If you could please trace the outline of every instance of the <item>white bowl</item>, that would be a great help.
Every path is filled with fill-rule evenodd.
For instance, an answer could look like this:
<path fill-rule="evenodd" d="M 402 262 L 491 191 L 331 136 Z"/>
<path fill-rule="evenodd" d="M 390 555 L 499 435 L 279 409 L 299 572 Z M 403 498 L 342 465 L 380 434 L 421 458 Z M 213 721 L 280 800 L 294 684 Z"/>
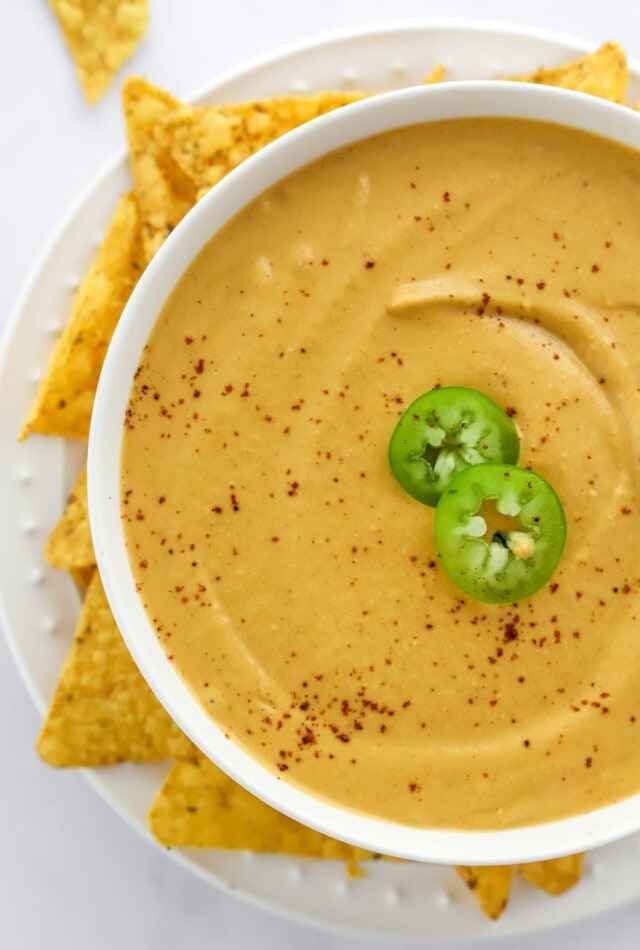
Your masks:
<path fill-rule="evenodd" d="M 136 592 L 130 568 L 120 516 L 120 451 L 126 406 L 139 357 L 164 302 L 199 251 L 232 216 L 272 184 L 325 153 L 374 134 L 415 123 L 462 117 L 501 116 L 550 121 L 598 134 L 640 149 L 640 114 L 598 99 L 559 89 L 514 83 L 475 81 L 412 88 L 376 96 L 321 117 L 274 142 L 235 170 L 198 203 L 158 252 L 141 279 L 119 323 L 106 358 L 93 412 L 88 461 L 90 518 L 98 565 L 115 619 L 138 666 L 162 704 L 193 742 L 237 782 L 277 809 L 329 835 L 372 850 L 409 859 L 454 864 L 493 864 L 525 862 L 585 850 L 611 841 L 640 829 L 640 794 L 588 814 L 541 825 L 498 831 L 473 832 L 409 827 L 364 816 L 325 803 L 275 777 L 242 750 L 229 741 L 201 707 L 165 655 Z"/>

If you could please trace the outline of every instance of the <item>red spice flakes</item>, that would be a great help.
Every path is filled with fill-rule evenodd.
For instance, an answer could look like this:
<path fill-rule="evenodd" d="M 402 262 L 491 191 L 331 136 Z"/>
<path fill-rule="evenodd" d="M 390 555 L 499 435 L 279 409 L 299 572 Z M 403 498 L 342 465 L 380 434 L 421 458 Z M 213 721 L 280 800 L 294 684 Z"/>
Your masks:
<path fill-rule="evenodd" d="M 280 771 L 284 771 L 288 770 L 289 766 L 287 764 L 283 763 L 278 763 L 277 766 Z"/>
<path fill-rule="evenodd" d="M 558 583 L 554 583 L 550 585 L 550 591 L 553 595 L 557 590 L 559 586 L 559 584 Z"/>
<path fill-rule="evenodd" d="M 600 269 L 599 265 L 595 264 L 593 264 L 591 268 L 591 272 L 593 273 L 597 273 L 601 270 Z"/>
<path fill-rule="evenodd" d="M 625 506 L 620 509 L 621 514 L 626 515 L 632 514 L 631 513 L 631 509 Z"/>
<path fill-rule="evenodd" d="M 585 767 L 587 768 L 591 768 L 592 764 L 592 757 L 587 757 L 585 760 Z"/>
<path fill-rule="evenodd" d="M 204 359 L 200 358 L 194 367 L 196 373 L 198 374 L 202 374 L 204 370 Z"/>
<path fill-rule="evenodd" d="M 187 345 L 191 345 L 194 341 L 194 338 L 190 336 L 185 336 L 184 341 Z"/>
<path fill-rule="evenodd" d="M 519 633 L 516 625 L 512 622 L 507 622 L 504 627 L 504 641 L 509 642 L 514 640 L 518 638 Z"/>
<path fill-rule="evenodd" d="M 414 793 L 420 790 L 421 786 L 416 782 L 412 782 L 408 785 L 410 792 Z"/>
<path fill-rule="evenodd" d="M 372 260 L 367 260 L 364 265 L 366 269 L 371 269 L 371 268 L 375 267 L 375 262 Z"/>
<path fill-rule="evenodd" d="M 546 286 L 546 282 L 543 280 L 541 280 L 536 283 L 537 290 L 544 290 Z"/>
<path fill-rule="evenodd" d="M 450 193 L 449 191 L 445 191 L 442 196 L 442 200 L 446 203 L 450 203 L 451 199 Z"/>

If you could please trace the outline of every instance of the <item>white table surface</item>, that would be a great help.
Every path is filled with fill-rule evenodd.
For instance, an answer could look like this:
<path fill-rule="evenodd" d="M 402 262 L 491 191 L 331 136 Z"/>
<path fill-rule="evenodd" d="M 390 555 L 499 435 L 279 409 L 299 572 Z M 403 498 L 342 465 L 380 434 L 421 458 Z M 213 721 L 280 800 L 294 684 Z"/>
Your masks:
<path fill-rule="evenodd" d="M 388 942 L 341 936 L 288 921 L 200 881 L 138 835 L 99 799 L 80 773 L 54 771 L 41 764 L 32 749 L 41 722 L 0 635 L 0 947 L 4 950 L 101 950 L 112 946 L 123 950 L 260 947 L 266 950 L 304 947 L 314 950 L 360 950 L 393 945 Z M 3 0 L 2 53 L 0 60 L 0 206 L 3 212 L 2 275 L 0 282 L 0 332 L 43 244 L 77 195 L 124 142 L 117 83 L 93 110 L 85 106 L 55 22 L 44 0 L 16 3 Z M 640 8 L 630 0 L 553 0 L 430 0 L 323 0 L 315 3 L 302 0 L 235 0 L 149 0 L 152 26 L 129 66 L 180 96 L 188 94 L 216 74 L 271 49 L 327 30 L 390 19 L 427 17 L 472 17 L 538 27 L 595 42 L 616 39 L 624 44 L 630 56 L 640 61 Z M 592 920 L 510 941 L 523 950 L 566 948 L 637 948 L 640 937 L 640 901 Z M 469 947 L 468 942 L 436 946 Z"/>

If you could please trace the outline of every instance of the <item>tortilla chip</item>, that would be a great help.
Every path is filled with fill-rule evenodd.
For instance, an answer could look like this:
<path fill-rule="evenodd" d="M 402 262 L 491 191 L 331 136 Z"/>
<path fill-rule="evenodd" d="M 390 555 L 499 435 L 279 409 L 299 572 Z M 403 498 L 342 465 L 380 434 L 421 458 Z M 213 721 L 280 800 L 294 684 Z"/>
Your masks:
<path fill-rule="evenodd" d="M 576 884 L 581 877 L 584 854 L 576 854 L 565 857 L 519 865 L 518 870 L 527 881 L 551 895 L 558 895 L 564 892 Z"/>
<path fill-rule="evenodd" d="M 157 841 L 167 847 L 214 848 L 232 850 L 246 850 L 302 857 L 346 860 L 352 867 L 356 862 L 376 857 L 371 852 L 336 840 L 306 827 L 283 815 L 250 794 L 199 753 L 174 764 L 151 807 L 148 817 L 149 826 Z"/>
<path fill-rule="evenodd" d="M 183 107 L 179 100 L 140 77 L 130 77 L 123 85 L 122 100 L 129 150 L 129 161 L 139 208 L 142 245 L 146 263 L 150 260 L 163 242 L 196 201 L 196 190 L 193 182 L 172 160 L 160 146 L 154 136 L 155 126 L 161 118 L 169 116 Z"/>
<path fill-rule="evenodd" d="M 423 80 L 423 84 L 435 84 L 444 81 L 445 75 L 445 68 L 443 64 L 437 64 L 426 76 Z"/>
<path fill-rule="evenodd" d="M 77 75 L 88 103 L 93 104 L 103 95 L 118 70 L 133 53 L 148 25 L 147 0 L 49 0 L 49 4 L 56 16 L 62 29 L 65 41 L 73 59 Z"/>
<path fill-rule="evenodd" d="M 51 354 L 33 404 L 20 435 L 21 440 L 31 433 L 38 433 L 78 439 L 87 439 L 96 387 L 108 345 L 120 315 L 140 275 L 142 268 L 139 240 L 137 205 L 131 193 L 120 199 L 95 259 L 75 296 L 67 323 Z"/>
<path fill-rule="evenodd" d="M 315 94 L 286 96 L 217 107 L 183 107 L 179 110 L 166 113 L 158 118 L 155 134 L 157 144 L 169 155 L 186 176 L 196 184 L 196 198 L 200 197 L 229 172 L 252 154 L 289 131 L 319 116 L 367 97 L 363 92 L 323 92 Z"/>
<path fill-rule="evenodd" d="M 580 59 L 552 68 L 543 68 L 530 75 L 512 77 L 513 80 L 561 87 L 608 99 L 617 103 L 624 103 L 628 79 L 628 66 L 625 52 L 618 44 L 611 42 L 604 45 L 594 52 Z"/>
<path fill-rule="evenodd" d="M 85 593 L 91 582 L 95 569 L 95 565 L 89 565 L 85 567 L 69 567 L 68 572 L 73 581 L 83 594 Z"/>
<path fill-rule="evenodd" d="M 39 754 L 49 765 L 61 767 L 88 767 L 112 764 L 125 761 L 134 762 L 150 761 L 190 754 L 194 747 L 160 705 L 143 679 L 128 651 L 112 617 L 97 570 L 89 587 L 70 650 L 64 663 L 56 690 L 36 745 Z"/>
<path fill-rule="evenodd" d="M 96 563 L 90 529 L 87 492 L 87 473 L 85 465 L 80 472 L 70 496 L 63 515 L 50 534 L 45 546 L 45 556 L 52 567 L 68 571 L 92 571 Z M 78 573 L 77 579 L 85 578 L 86 574 Z"/>
<path fill-rule="evenodd" d="M 484 913 L 491 919 L 496 919 L 501 916 L 508 902 L 512 882 L 513 870 L 512 866 L 457 866 L 456 870 L 477 898 Z"/>

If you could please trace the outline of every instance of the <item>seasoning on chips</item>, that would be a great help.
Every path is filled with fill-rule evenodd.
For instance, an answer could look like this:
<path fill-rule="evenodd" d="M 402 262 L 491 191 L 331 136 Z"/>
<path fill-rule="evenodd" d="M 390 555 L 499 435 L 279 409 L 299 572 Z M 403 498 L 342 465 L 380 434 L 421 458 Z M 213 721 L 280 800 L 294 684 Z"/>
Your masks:
<path fill-rule="evenodd" d="M 530 75 L 511 77 L 517 81 L 556 86 L 593 95 L 619 103 L 624 102 L 628 79 L 628 66 L 625 52 L 618 44 L 611 42 L 602 46 L 594 52 L 580 59 L 557 67 L 541 69 Z"/>
<path fill-rule="evenodd" d="M 32 432 L 76 439 L 86 439 L 99 375 L 109 342 L 121 313 L 142 271 L 142 264 L 139 241 L 137 202 L 130 192 L 120 199 L 93 264 L 76 293 L 66 325 L 52 352 L 32 406 L 20 436 L 22 440 Z"/>
<path fill-rule="evenodd" d="M 564 857 L 520 865 L 517 869 L 528 882 L 551 895 L 560 895 L 577 883 L 581 877 L 584 854 L 575 854 Z"/>
<path fill-rule="evenodd" d="M 64 663 L 56 689 L 36 746 L 40 757 L 50 765 L 61 767 L 85 767 L 105 765 L 126 761 L 137 762 L 158 760 L 191 754 L 193 746 L 160 705 L 140 674 L 117 628 L 96 571 L 89 587 L 77 625 L 73 641 Z"/>
<path fill-rule="evenodd" d="M 366 94 L 359 92 L 322 92 L 306 95 L 294 95 L 229 105 L 203 107 L 199 108 L 186 106 L 176 111 L 164 113 L 158 120 L 155 131 L 155 140 L 194 183 L 196 187 L 196 198 L 200 197 L 229 172 L 252 154 L 289 131 L 317 117 L 342 106 L 365 98 Z"/>
<path fill-rule="evenodd" d="M 198 754 L 174 764 L 151 807 L 148 817 L 149 827 L 159 843 L 167 847 L 184 847 L 247 850 L 302 857 L 345 860 L 351 868 L 356 862 L 376 857 L 372 852 L 344 843 L 304 826 L 273 809 L 246 791 L 202 755 Z"/>
<path fill-rule="evenodd" d="M 497 919 L 506 908 L 510 895 L 513 873 L 513 868 L 509 866 L 459 866 L 455 868 L 462 879 L 478 900 L 483 911 L 490 919 Z"/>
<path fill-rule="evenodd" d="M 69 498 L 64 513 L 49 535 L 45 547 L 45 556 L 52 567 L 70 572 L 76 579 L 85 578 L 89 571 L 89 581 L 96 565 L 96 560 L 90 530 L 87 491 L 87 472 L 85 464 L 78 476 Z"/>
<path fill-rule="evenodd" d="M 160 119 L 180 109 L 182 104 L 168 93 L 149 83 L 141 77 L 130 77 L 123 85 L 122 102 L 129 148 L 129 159 L 134 188 L 140 212 L 141 236 L 145 264 L 149 261 L 170 233 L 195 202 L 196 190 L 193 182 L 158 144 L 154 135 L 155 126 Z"/>
<path fill-rule="evenodd" d="M 49 0 L 49 4 L 58 20 L 67 46 L 73 59 L 77 75 L 88 103 L 93 104 L 103 95 L 119 69 L 135 50 L 148 25 L 147 0 L 53 0 Z"/>

